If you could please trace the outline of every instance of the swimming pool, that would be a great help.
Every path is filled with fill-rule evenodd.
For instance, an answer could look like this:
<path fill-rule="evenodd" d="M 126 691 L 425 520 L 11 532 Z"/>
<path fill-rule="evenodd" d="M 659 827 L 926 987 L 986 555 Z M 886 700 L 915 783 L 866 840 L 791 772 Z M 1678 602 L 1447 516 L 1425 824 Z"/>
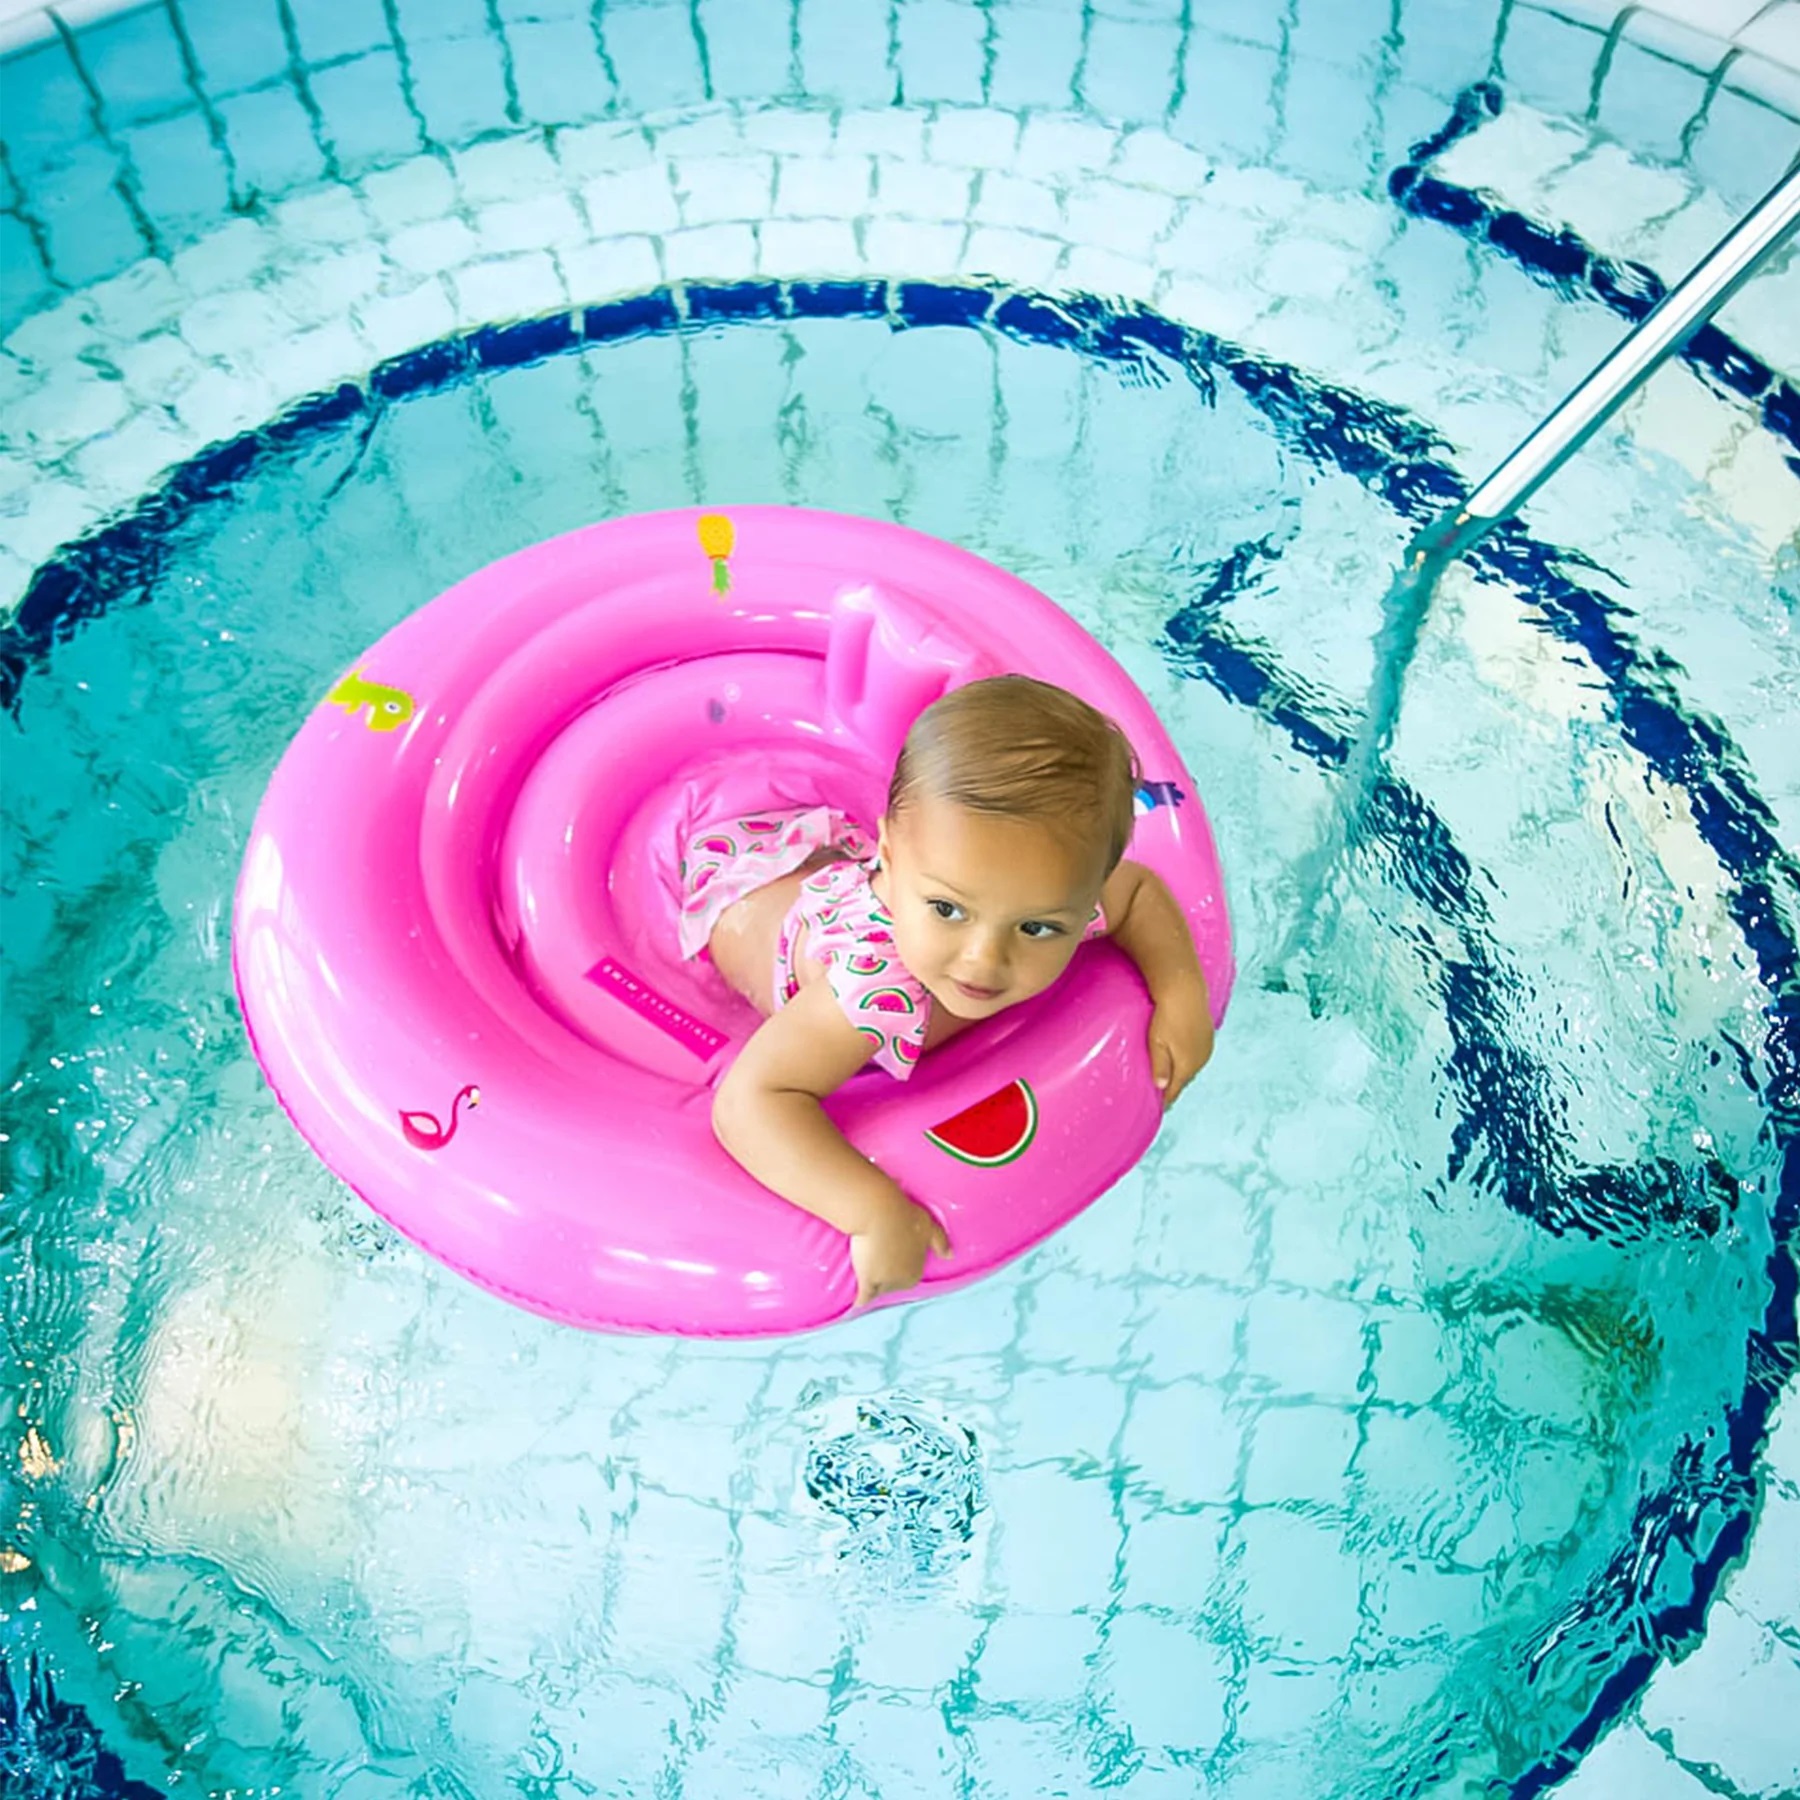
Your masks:
<path fill-rule="evenodd" d="M 1778 708 L 1794 692 L 1792 482 L 1784 438 L 1681 370 L 1662 376 L 1631 432 L 1596 444 L 1489 558 L 1447 585 L 1396 743 L 1378 835 L 1348 884 L 1333 945 L 1309 970 L 1267 967 L 1366 677 L 1378 602 L 1410 521 L 1497 450 L 1617 331 L 1570 285 L 1540 286 L 1490 221 L 1561 200 L 1553 219 L 1630 218 L 1631 181 L 1683 171 L 1692 205 L 1742 204 L 1782 116 L 1722 81 L 1684 150 L 1656 140 L 1681 63 L 1602 85 L 1596 193 L 1550 178 L 1497 182 L 1568 114 L 1553 86 L 1586 45 L 1580 26 L 1527 9 L 1353 19 L 1152 6 L 383 10 L 288 6 L 268 37 L 185 5 L 15 55 L 7 89 L 12 207 L 60 288 L 18 291 L 5 378 L 10 449 L 34 473 L 7 534 L 32 585 L 8 639 L 9 1381 L 22 1404 L 6 1544 L 8 1662 L 35 1651 L 135 1779 L 339 1792 L 1129 1793 L 1536 1791 L 1626 1707 L 1681 1642 L 1760 1508 L 1756 1454 L 1782 1372 L 1792 1363 L 1790 844 L 1798 783 Z M 297 717 L 383 627 L 479 562 L 597 514 L 696 502 L 800 501 L 896 517 L 1007 563 L 1065 603 L 1127 662 L 1200 772 L 1218 824 L 1246 977 L 1216 1065 L 1142 1167 L 1074 1228 L 995 1281 L 929 1306 L 759 1348 L 582 1338 L 477 1295 L 393 1240 L 307 1157 L 260 1086 L 232 1009 L 223 938 L 231 878 L 257 794 Z M 1483 240 L 1466 217 L 1421 216 L 1395 201 L 1395 169 L 1483 198 Z M 1496 72 L 1500 115 L 1446 144 L 1430 143 L 1471 82 Z M 131 168 L 125 185 L 66 200 L 97 157 Z M 1726 321 L 1786 370 L 1756 308 Z M 1732 1752 L 1787 1779 L 1752 1727 Z"/>

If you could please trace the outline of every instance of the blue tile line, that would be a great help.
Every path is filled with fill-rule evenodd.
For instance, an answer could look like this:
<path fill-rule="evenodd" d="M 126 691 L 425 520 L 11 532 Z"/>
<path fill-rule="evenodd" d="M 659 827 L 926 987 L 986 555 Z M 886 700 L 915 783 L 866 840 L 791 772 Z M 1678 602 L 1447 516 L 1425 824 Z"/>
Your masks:
<path fill-rule="evenodd" d="M 1389 174 L 1388 192 L 1407 213 L 1448 226 L 1499 251 L 1534 279 L 1569 298 L 1593 299 L 1633 324 L 1646 317 L 1668 290 L 1660 274 L 1643 263 L 1608 258 L 1571 230 L 1550 227 L 1505 206 L 1484 191 L 1460 187 L 1428 173 L 1428 165 L 1448 147 L 1503 111 L 1504 97 L 1497 84 L 1482 81 L 1459 93 L 1449 120 L 1439 131 L 1411 147 L 1408 159 Z M 1761 426 L 1782 442 L 1787 465 L 1800 475 L 1800 389 L 1715 324 L 1699 327 L 1676 354 L 1716 391 L 1733 400 L 1748 403 Z"/>
<path fill-rule="evenodd" d="M 975 326 L 1120 362 L 1153 351 L 1176 360 L 1208 402 L 1222 370 L 1294 448 L 1363 482 L 1405 518 L 1421 523 L 1466 491 L 1435 432 L 1402 412 L 1317 382 L 1140 308 L 928 282 L 753 283 L 693 285 L 505 326 L 484 327 L 390 358 L 367 378 L 300 401 L 269 424 L 192 457 L 125 518 L 65 548 L 36 574 L 16 616 L 0 633 L 0 701 L 16 709 L 25 675 L 86 619 L 157 576 L 165 539 L 188 514 L 276 455 L 410 395 L 597 343 L 725 320 L 868 317 L 896 327 Z M 1741 757 L 1717 723 L 1685 714 L 1673 689 L 1674 666 L 1661 652 L 1638 650 L 1617 625 L 1623 610 L 1566 573 L 1582 561 L 1507 522 L 1467 558 L 1478 579 L 1531 592 L 1552 635 L 1581 648 L 1604 677 L 1623 736 L 1661 776 L 1688 793 L 1700 831 L 1735 880 L 1727 902 L 1769 995 L 1764 1080 L 1741 1049 L 1746 1084 L 1763 1096 L 1782 1155 L 1780 1188 L 1771 1215 L 1770 1304 L 1747 1346 L 1751 1374 L 1742 1405 L 1728 1410 L 1724 1467 L 1690 1441 L 1667 1488 L 1639 1503 L 1635 1539 L 1540 1643 L 1540 1655 L 1612 1623 L 1602 1651 L 1632 1631 L 1651 1642 L 1610 1676 L 1586 1717 L 1508 1792 L 1524 1800 L 1559 1780 L 1640 1691 L 1669 1646 L 1695 1633 L 1722 1572 L 1748 1538 L 1756 1451 L 1797 1350 L 1793 1242 L 1800 1219 L 1800 956 L 1775 904 L 1776 886 L 1800 887 Z M 1377 790 L 1373 839 L 1399 849 L 1392 872 L 1465 938 L 1453 963 L 1427 945 L 1455 1043 L 1445 1074 L 1463 1102 L 1449 1176 L 1454 1180 L 1486 1142 L 1473 1174 L 1499 1182 L 1503 1200 L 1547 1229 L 1626 1239 L 1659 1229 L 1709 1236 L 1736 1202 L 1735 1185 L 1722 1167 L 1694 1182 L 1658 1158 L 1642 1170 L 1567 1169 L 1547 1122 L 1558 1110 L 1539 1069 L 1487 1029 L 1508 976 L 1484 940 L 1487 915 L 1470 865 L 1421 797 L 1391 777 Z M 1278 553 L 1266 538 L 1195 574 L 1195 596 L 1166 623 L 1162 648 L 1173 666 L 1254 710 L 1321 766 L 1342 766 L 1348 736 L 1318 719 L 1319 701 L 1280 670 L 1266 648 L 1229 632 L 1218 614 L 1238 586 Z M 1692 1598 L 1634 1614 L 1670 1551 L 1697 1546 L 1709 1509 L 1724 1516 L 1691 1574 Z"/>

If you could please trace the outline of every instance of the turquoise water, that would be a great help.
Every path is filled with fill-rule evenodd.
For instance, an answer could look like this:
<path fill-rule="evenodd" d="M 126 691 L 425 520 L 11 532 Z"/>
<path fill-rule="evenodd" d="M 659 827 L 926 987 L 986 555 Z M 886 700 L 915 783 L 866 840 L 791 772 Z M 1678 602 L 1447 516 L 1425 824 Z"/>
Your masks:
<path fill-rule="evenodd" d="M 1330 783 L 1297 720 L 1341 736 L 1365 685 L 1377 608 L 1408 528 L 1226 380 L 1210 393 L 1156 354 L 1113 363 L 984 331 L 807 321 L 741 324 L 606 344 L 384 407 L 267 462 L 122 568 L 109 607 L 30 672 L 4 733 L 8 1107 L 7 1382 L 30 1422 L 5 1610 L 9 1646 L 39 1645 L 141 1779 L 315 1794 L 1194 1794 L 1242 1797 L 1499 1791 L 1555 1748 L 1692 1577 L 1741 1493 L 1724 1441 L 1764 1308 L 1773 1141 L 1756 1086 L 1765 1004 L 1682 795 L 1645 771 L 1590 667 L 1528 622 L 1426 638 L 1393 756 L 1431 830 L 1391 833 L 1358 862 L 1308 981 L 1272 992 L 1264 961 L 1292 924 L 1294 861 L 1316 832 Z M 1216 1060 L 1137 1171 L 1048 1246 L 972 1290 L 772 1347 L 587 1337 L 507 1309 L 399 1242 L 309 1156 L 264 1089 L 235 1016 L 226 935 L 236 862 L 261 789 L 300 717 L 368 641 L 471 567 L 597 514 L 766 499 L 865 511 L 952 538 L 1041 584 L 1128 664 L 1198 774 L 1227 866 L 1245 976 Z M 1727 615 L 1766 604 L 1752 565 L 1717 561 L 1714 598 Z M 1495 591 L 1454 577 L 1441 604 L 1475 618 Z"/>

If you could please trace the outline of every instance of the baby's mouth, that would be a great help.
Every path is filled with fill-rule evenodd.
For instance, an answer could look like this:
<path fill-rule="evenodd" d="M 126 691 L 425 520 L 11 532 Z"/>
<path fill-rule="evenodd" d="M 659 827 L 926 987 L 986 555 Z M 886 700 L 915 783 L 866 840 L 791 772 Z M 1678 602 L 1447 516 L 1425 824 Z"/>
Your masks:
<path fill-rule="evenodd" d="M 993 989 L 980 987 L 952 978 L 952 984 L 962 997 L 975 1003 L 986 1003 L 1001 997 L 1004 989 Z"/>

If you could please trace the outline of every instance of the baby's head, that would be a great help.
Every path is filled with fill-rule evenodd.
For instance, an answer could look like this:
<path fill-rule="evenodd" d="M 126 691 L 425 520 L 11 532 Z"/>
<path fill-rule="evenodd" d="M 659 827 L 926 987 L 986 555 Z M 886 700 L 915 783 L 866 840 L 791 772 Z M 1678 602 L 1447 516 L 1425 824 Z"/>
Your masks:
<path fill-rule="evenodd" d="M 1130 837 L 1138 772 L 1130 746 L 1112 721 L 1066 691 L 1023 676 L 1006 676 L 964 685 L 926 710 L 913 725 L 896 765 L 881 831 L 881 851 L 901 959 L 939 1003 L 961 1018 L 985 1018 L 1044 990 L 1065 968 Z"/>

